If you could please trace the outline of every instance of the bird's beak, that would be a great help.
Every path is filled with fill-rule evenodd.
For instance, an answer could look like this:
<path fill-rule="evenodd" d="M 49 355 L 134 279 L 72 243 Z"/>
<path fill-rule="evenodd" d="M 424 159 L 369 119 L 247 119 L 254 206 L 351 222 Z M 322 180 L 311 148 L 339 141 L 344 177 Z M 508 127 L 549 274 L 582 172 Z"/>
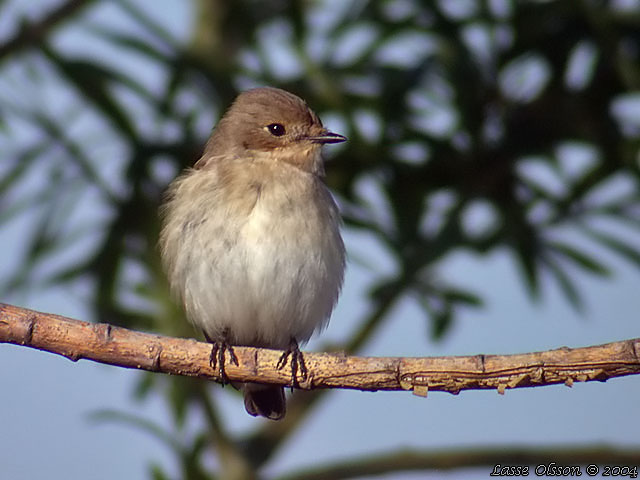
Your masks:
<path fill-rule="evenodd" d="M 338 134 L 325 130 L 320 135 L 316 135 L 308 136 L 307 139 L 313 142 L 322 144 L 329 143 L 340 143 L 346 141 L 347 139 L 345 136 Z"/>

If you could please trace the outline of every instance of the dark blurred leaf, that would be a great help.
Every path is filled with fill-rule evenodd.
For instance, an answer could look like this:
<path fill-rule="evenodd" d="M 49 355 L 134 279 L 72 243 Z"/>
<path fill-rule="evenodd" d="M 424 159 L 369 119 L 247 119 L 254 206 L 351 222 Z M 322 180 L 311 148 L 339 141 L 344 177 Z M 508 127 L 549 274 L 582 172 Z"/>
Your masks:
<path fill-rule="evenodd" d="M 29 170 L 29 169 L 33 167 L 32 163 L 36 161 L 50 146 L 50 142 L 39 142 L 29 147 L 23 151 L 13 160 L 8 161 L 14 164 L 9 168 L 8 168 L 0 179 L 0 195 L 5 194 L 10 188 L 14 187 Z M 1 218 L 6 216 L 5 210 L 6 206 L 5 205 L 0 216 Z"/>
<path fill-rule="evenodd" d="M 160 48 L 146 40 L 139 37 L 121 33 L 110 29 L 101 25 L 91 25 L 87 27 L 88 31 L 114 45 L 138 54 L 147 60 L 154 60 L 161 63 L 165 63 L 169 62 L 174 52 L 175 47 L 172 42 L 170 46 L 165 46 L 164 48 Z M 134 90 L 139 91 L 135 84 L 133 84 Z"/>
<path fill-rule="evenodd" d="M 157 375 L 151 373 L 144 373 L 139 377 L 141 377 L 136 383 L 134 391 L 134 397 L 138 400 L 142 400 L 146 399 L 151 392 L 157 381 Z"/>
<path fill-rule="evenodd" d="M 169 383 L 168 396 L 169 403 L 177 426 L 181 427 L 184 423 L 188 409 L 190 398 L 192 394 L 190 385 L 193 380 L 189 378 L 173 377 Z"/>
<path fill-rule="evenodd" d="M 451 325 L 453 320 L 452 311 L 449 304 L 445 304 L 444 308 L 435 309 L 431 309 L 431 335 L 434 340 L 441 339 L 444 334 Z"/>
<path fill-rule="evenodd" d="M 98 422 L 119 422 L 135 428 L 139 430 L 147 433 L 158 440 L 179 455 L 182 455 L 183 448 L 176 438 L 175 434 L 164 429 L 155 423 L 142 417 L 122 411 L 109 409 L 104 409 L 92 412 L 89 417 L 92 420 Z"/>
<path fill-rule="evenodd" d="M 601 243 L 628 261 L 636 265 L 636 267 L 640 267 L 640 245 L 633 246 L 613 236 L 585 226 L 581 229 L 585 234 Z"/>
<path fill-rule="evenodd" d="M 24 196 L 18 200 L 14 201 L 10 204 L 6 204 L 4 201 L 0 202 L 1 211 L 0 212 L 0 226 L 25 213 L 29 210 L 47 203 L 51 199 L 54 192 L 55 186 L 51 185 L 47 190 L 34 192 L 35 193 Z"/>
<path fill-rule="evenodd" d="M 43 50 L 49 59 L 73 86 L 97 107 L 105 117 L 110 120 L 112 125 L 130 139 L 137 137 L 133 124 L 126 111 L 117 103 L 109 89 L 109 84 L 121 84 L 135 91 L 148 97 L 148 92 L 131 79 L 103 65 L 85 60 L 70 60 L 48 48 Z"/>
<path fill-rule="evenodd" d="M 546 257 L 545 264 L 557 282 L 565 296 L 573 307 L 578 311 L 583 311 L 584 304 L 579 292 L 570 276 L 564 271 L 562 266 L 557 263 L 553 258 Z"/>
<path fill-rule="evenodd" d="M 156 40 L 160 40 L 172 46 L 175 42 L 174 37 L 164 28 L 141 9 L 133 2 L 126 0 L 115 0 L 129 15 L 149 32 L 155 36 Z"/>
<path fill-rule="evenodd" d="M 51 139 L 50 146 L 63 147 L 68 153 L 67 157 L 70 163 L 76 166 L 80 172 L 84 177 L 86 184 L 96 187 L 112 202 L 116 201 L 116 195 L 112 192 L 110 187 L 102 178 L 95 167 L 94 163 L 84 152 L 80 146 L 72 141 L 67 135 L 65 129 L 67 125 L 60 122 L 38 112 L 34 112 L 32 115 L 33 120 L 46 134 Z M 75 118 L 75 114 L 68 114 L 66 121 L 73 125 Z"/>
<path fill-rule="evenodd" d="M 483 305 L 482 299 L 474 293 L 460 289 L 448 288 L 442 292 L 444 298 L 453 304 L 465 304 L 463 305 L 478 307 Z"/>
<path fill-rule="evenodd" d="M 528 247 L 532 246 L 527 242 L 519 245 L 515 253 L 519 262 L 525 283 L 528 288 L 528 291 L 534 298 L 538 296 L 539 290 L 538 267 L 538 253 Z"/>
<path fill-rule="evenodd" d="M 202 434 L 196 435 L 192 444 L 185 452 L 182 459 L 182 466 L 185 478 L 191 480 L 209 480 L 212 478 L 210 473 L 204 470 L 201 464 L 201 460 L 206 447 L 208 447 L 210 442 L 208 434 Z"/>
<path fill-rule="evenodd" d="M 600 276 L 606 276 L 610 274 L 610 270 L 593 257 L 588 255 L 569 245 L 556 241 L 548 242 L 548 246 L 556 253 L 558 253 L 562 256 L 569 259 L 582 268 Z"/>
<path fill-rule="evenodd" d="M 150 463 L 149 469 L 151 478 L 154 480 L 171 480 L 171 476 L 170 478 L 167 473 L 165 473 L 161 466 L 157 464 L 155 462 L 151 464 Z"/>

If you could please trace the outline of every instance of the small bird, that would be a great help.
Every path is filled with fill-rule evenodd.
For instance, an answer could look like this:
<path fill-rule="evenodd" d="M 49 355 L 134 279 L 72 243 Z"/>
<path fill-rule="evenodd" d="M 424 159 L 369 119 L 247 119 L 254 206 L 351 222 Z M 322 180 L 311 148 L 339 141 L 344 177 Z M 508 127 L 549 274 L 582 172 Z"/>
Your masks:
<path fill-rule="evenodd" d="M 160 239 L 161 255 L 172 292 L 181 300 L 188 318 L 212 344 L 211 361 L 213 368 L 217 364 L 224 383 L 224 353 L 228 352 L 232 362 L 238 364 L 232 346 L 248 346 L 287 350 L 276 366 L 282 368 L 291 354 L 292 386 L 299 366 L 302 377 L 306 376 L 306 368 L 297 343 L 307 341 L 314 332 L 326 326 L 341 290 L 345 266 L 345 251 L 339 229 L 341 221 L 338 209 L 324 181 L 324 166 L 320 151 L 323 144 L 344 142 L 346 138 L 324 128 L 318 116 L 297 96 L 278 88 L 264 87 L 245 91 L 239 95 L 214 129 L 199 160 L 170 184 L 161 212 L 163 223 Z M 283 387 L 256 383 L 239 384 L 248 414 L 276 420 L 285 417 L 286 405 Z"/>

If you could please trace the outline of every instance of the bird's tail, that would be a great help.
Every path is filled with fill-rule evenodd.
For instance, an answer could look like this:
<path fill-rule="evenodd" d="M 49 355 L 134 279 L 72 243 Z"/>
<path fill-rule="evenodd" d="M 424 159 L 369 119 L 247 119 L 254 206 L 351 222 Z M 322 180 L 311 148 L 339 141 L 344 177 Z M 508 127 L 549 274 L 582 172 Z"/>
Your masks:
<path fill-rule="evenodd" d="M 254 416 L 262 416 L 274 420 L 280 420 L 285 416 L 286 410 L 286 401 L 283 387 L 256 383 L 243 383 L 241 387 L 244 398 L 245 408 L 248 413 Z"/>

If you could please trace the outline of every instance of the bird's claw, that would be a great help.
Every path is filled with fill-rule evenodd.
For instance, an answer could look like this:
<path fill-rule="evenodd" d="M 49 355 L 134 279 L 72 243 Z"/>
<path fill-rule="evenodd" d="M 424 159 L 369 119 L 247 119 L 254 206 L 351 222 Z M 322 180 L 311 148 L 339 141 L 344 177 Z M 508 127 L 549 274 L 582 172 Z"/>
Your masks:
<path fill-rule="evenodd" d="M 238 359 L 235 353 L 232 345 L 228 343 L 226 339 L 226 332 L 220 340 L 212 340 L 205 332 L 205 337 L 212 345 L 209 361 L 210 366 L 215 370 L 218 368 L 218 375 L 222 386 L 229 383 L 229 380 L 226 374 L 225 367 L 225 352 L 228 352 L 231 363 L 237 366 L 239 365 Z"/>
<path fill-rule="evenodd" d="M 288 358 L 291 357 L 290 363 L 291 369 L 291 390 L 292 392 L 294 387 L 299 387 L 299 383 L 297 378 L 298 370 L 300 373 L 300 378 L 303 382 L 307 380 L 308 376 L 308 371 L 305 363 L 303 354 L 300 350 L 297 342 L 293 337 L 290 342 L 289 346 L 281 356 L 277 363 L 276 367 L 279 371 L 286 366 Z"/>

